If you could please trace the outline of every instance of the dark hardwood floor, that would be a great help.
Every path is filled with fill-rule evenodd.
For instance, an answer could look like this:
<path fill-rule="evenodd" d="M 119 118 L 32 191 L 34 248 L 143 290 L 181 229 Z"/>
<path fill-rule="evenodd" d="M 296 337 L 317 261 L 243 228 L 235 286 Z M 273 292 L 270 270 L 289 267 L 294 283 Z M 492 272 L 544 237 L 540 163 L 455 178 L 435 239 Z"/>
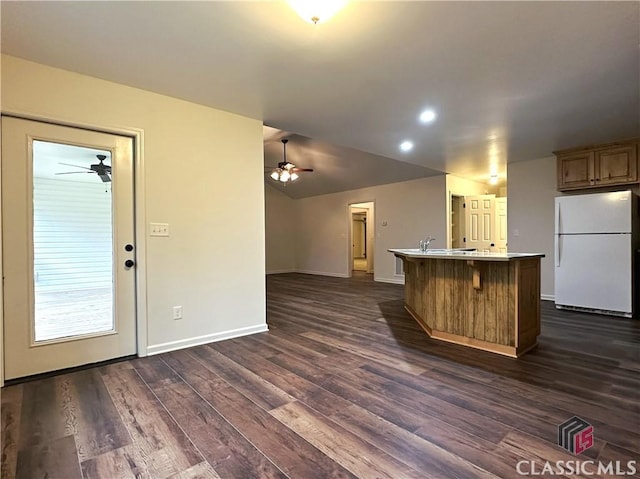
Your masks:
<path fill-rule="evenodd" d="M 403 309 L 402 286 L 374 283 L 367 274 L 345 279 L 293 274 L 268 276 L 267 284 L 269 332 L 47 378 L 2 389 L 2 478 L 36 479 L 41 478 L 304 478 L 355 477 L 366 478 L 515 478 L 517 461 L 622 460 L 640 460 L 640 321 L 554 310 L 552 303 L 543 302 L 542 334 L 537 349 L 518 360 L 429 339 Z M 595 445 L 577 458 L 556 445 L 558 425 L 576 414 L 594 426 Z"/>

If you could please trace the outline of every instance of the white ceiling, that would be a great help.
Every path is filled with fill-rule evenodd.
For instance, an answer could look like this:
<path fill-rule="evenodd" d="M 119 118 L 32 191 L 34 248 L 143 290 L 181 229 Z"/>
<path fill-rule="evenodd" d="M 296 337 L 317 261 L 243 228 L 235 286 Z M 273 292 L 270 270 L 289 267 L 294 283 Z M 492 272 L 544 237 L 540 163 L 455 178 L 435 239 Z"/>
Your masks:
<path fill-rule="evenodd" d="M 258 119 L 273 128 L 297 135 L 306 149 L 298 165 L 317 169 L 284 191 L 297 197 L 359 186 L 359 182 L 376 184 L 445 172 L 485 181 L 492 167 L 504 176 L 506 163 L 550 156 L 555 149 L 627 138 L 640 135 L 640 2 L 435 2 L 369 1 L 352 2 L 326 24 L 316 26 L 303 22 L 285 2 L 24 2 L 2 2 L 2 52 L 53 66 L 181 98 Z M 428 127 L 417 122 L 418 113 L 427 106 L 437 109 L 438 119 Z M 265 142 L 265 164 L 273 164 L 278 138 Z M 398 150 L 399 142 L 412 138 L 416 147 L 407 155 Z M 349 186 L 336 173 L 349 169 Z M 293 139 L 287 153 L 296 154 Z M 358 167 L 341 164 L 359 160 Z"/>

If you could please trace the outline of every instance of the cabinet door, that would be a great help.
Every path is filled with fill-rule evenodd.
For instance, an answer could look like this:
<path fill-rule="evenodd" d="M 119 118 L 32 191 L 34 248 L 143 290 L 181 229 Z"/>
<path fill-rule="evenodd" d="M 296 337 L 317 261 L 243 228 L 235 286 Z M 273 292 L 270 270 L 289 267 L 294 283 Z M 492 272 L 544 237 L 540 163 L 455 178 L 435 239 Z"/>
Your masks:
<path fill-rule="evenodd" d="M 595 151 L 595 177 L 596 185 L 601 186 L 607 185 L 633 183 L 638 182 L 637 144 L 631 144 Z"/>
<path fill-rule="evenodd" d="M 589 151 L 581 151 L 558 156 L 557 162 L 558 174 L 558 190 L 568 190 L 589 187 L 594 185 L 594 176 L 593 172 L 594 156 L 593 152 Z"/>

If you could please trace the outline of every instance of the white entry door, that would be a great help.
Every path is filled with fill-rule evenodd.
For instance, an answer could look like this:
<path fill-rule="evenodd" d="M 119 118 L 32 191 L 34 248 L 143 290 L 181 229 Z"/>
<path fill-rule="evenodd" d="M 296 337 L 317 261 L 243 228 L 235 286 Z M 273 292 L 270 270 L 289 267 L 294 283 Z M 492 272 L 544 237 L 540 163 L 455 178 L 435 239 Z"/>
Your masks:
<path fill-rule="evenodd" d="M 133 142 L 131 138 L 16 118 L 2 117 L 2 199 L 4 332 L 5 378 L 11 379 L 136 354 L 134 208 L 133 173 Z"/>
<path fill-rule="evenodd" d="M 465 196 L 465 212 L 466 236 L 465 247 L 474 248 L 482 252 L 492 252 L 495 246 L 494 239 L 494 227 L 495 195 L 479 195 L 475 196 Z"/>

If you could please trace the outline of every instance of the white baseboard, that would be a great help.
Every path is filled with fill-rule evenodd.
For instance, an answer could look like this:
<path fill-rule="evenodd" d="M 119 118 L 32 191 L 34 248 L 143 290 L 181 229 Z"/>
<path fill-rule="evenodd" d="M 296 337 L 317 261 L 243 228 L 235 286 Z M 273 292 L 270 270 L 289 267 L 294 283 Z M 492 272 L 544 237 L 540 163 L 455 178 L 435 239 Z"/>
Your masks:
<path fill-rule="evenodd" d="M 543 294 L 541 294 L 541 300 L 551 301 L 555 301 L 555 295 Z"/>
<path fill-rule="evenodd" d="M 294 272 L 298 272 L 294 269 L 285 269 L 281 270 L 272 270 L 266 271 L 267 276 L 268 275 L 273 274 L 296 273 Z"/>
<path fill-rule="evenodd" d="M 374 277 L 374 281 L 379 282 L 387 283 L 405 285 L 404 276 L 400 276 L 396 278 L 393 278 Z"/>
<path fill-rule="evenodd" d="M 268 331 L 268 327 L 266 323 L 253 326 L 206 335 L 175 341 L 154 345 L 148 346 L 147 351 L 147 355 L 149 356 L 190 347 L 248 335 Z"/>
<path fill-rule="evenodd" d="M 303 274 L 307 274 L 325 276 L 334 277 L 347 278 L 350 276 L 349 275 L 341 273 L 324 272 L 307 270 L 296 270 L 295 272 Z"/>

